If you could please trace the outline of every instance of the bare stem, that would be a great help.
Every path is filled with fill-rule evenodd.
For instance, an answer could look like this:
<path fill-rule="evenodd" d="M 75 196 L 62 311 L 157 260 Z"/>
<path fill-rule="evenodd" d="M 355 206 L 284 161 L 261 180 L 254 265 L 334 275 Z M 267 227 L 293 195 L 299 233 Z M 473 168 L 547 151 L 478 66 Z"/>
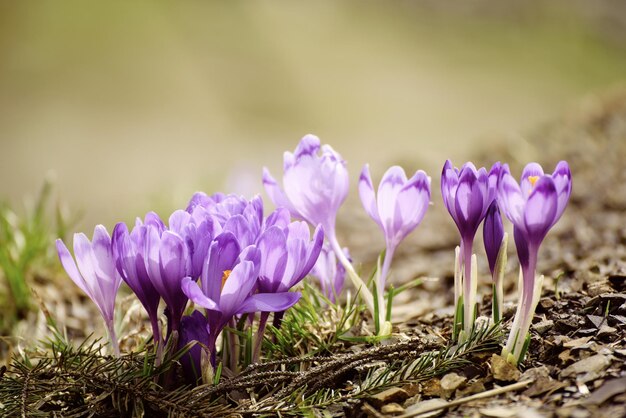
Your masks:
<path fill-rule="evenodd" d="M 373 295 L 365 283 L 356 272 L 353 266 L 347 258 L 337 240 L 335 234 L 329 234 L 327 237 L 334 251 L 336 256 L 343 265 L 358 293 L 363 299 L 372 316 L 376 315 L 374 307 Z"/>
<path fill-rule="evenodd" d="M 107 329 L 109 336 L 113 349 L 115 357 L 119 358 L 120 356 L 120 350 L 118 340 L 115 332 L 114 325 L 113 321 L 107 321 Z"/>

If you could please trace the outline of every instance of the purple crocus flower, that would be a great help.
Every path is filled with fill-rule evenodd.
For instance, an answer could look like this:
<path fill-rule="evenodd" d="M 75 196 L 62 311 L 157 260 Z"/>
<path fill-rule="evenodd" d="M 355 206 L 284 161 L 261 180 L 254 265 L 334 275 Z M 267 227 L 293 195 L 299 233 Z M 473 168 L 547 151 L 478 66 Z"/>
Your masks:
<path fill-rule="evenodd" d="M 114 328 L 114 317 L 115 299 L 122 280 L 116 268 L 111 246 L 111 239 L 105 227 L 97 224 L 94 231 L 91 243 L 84 233 L 75 234 L 73 239 L 75 260 L 70 253 L 64 243 L 59 238 L 56 242 L 56 246 L 61 263 L 69 276 L 97 306 L 104 320 L 116 355 L 120 354 L 118 343 Z"/>
<path fill-rule="evenodd" d="M 190 213 L 192 213 L 193 209 L 198 206 L 209 209 L 223 201 L 226 196 L 222 193 L 216 193 L 210 196 L 203 192 L 196 192 L 192 197 L 189 202 L 186 210 Z"/>
<path fill-rule="evenodd" d="M 320 146 L 320 139 L 313 135 L 306 135 L 301 139 L 293 154 L 285 151 L 284 158 L 284 165 L 283 188 L 281 188 L 265 167 L 263 174 L 263 181 L 266 191 L 276 206 L 287 208 L 293 217 L 305 220 L 313 226 L 322 225 L 325 235 L 348 274 L 373 315 L 374 311 L 373 297 L 371 293 L 345 256 L 337 240 L 335 226 L 338 209 L 347 197 L 349 186 L 349 179 L 346 163 L 341 156 L 328 145 Z"/>
<path fill-rule="evenodd" d="M 256 196 L 249 200 L 241 196 L 217 194 L 209 197 L 203 193 L 196 193 L 192 198 L 187 208 L 187 212 L 193 213 L 195 218 L 208 217 L 212 219 L 214 224 L 213 227 L 214 236 L 223 231 L 231 231 L 237 238 L 243 247 L 254 244 L 261 231 L 263 223 L 263 202 L 260 196 Z"/>
<path fill-rule="evenodd" d="M 150 320 L 155 344 L 161 343 L 161 335 L 159 330 L 158 311 L 160 296 L 151 281 L 145 266 L 144 257 L 144 252 L 147 230 L 147 226 L 138 219 L 136 225 L 130 233 L 127 227 L 124 223 L 118 223 L 113 230 L 112 245 L 113 254 L 117 269 L 122 278 L 137 297 L 147 312 Z"/>
<path fill-rule="evenodd" d="M 283 228 L 273 226 L 267 229 L 259 238 L 257 247 L 261 252 L 261 262 L 259 274 L 258 291 L 264 293 L 286 292 L 299 282 L 310 272 L 318 257 L 322 247 L 324 236 L 322 227 L 318 226 L 315 230 L 312 241 L 308 225 L 304 222 L 296 221 Z"/>
<path fill-rule="evenodd" d="M 493 283 L 493 300 L 492 307 L 494 323 L 500 320 L 503 307 L 503 282 L 504 270 L 506 263 L 507 239 L 503 227 L 502 219 L 497 201 L 498 200 L 494 200 L 487 211 L 483 226 L 483 239 Z"/>
<path fill-rule="evenodd" d="M 261 260 L 258 283 L 258 292 L 263 293 L 272 293 L 287 292 L 300 281 L 310 272 L 319 256 L 323 244 L 324 236 L 322 227 L 318 225 L 311 241 L 311 236 L 308 223 L 300 221 L 295 221 L 282 228 L 277 225 L 271 226 L 262 233 L 258 240 L 257 246 L 261 253 Z M 254 352 L 254 361 L 258 360 L 263 336 L 269 312 L 262 312 L 260 318 L 259 327 Z M 274 323 L 278 328 L 282 319 L 282 312 L 276 312 L 274 316 Z"/>
<path fill-rule="evenodd" d="M 365 165 L 361 173 L 359 183 L 359 192 L 362 204 L 370 217 L 378 224 L 384 233 L 386 244 L 386 250 L 382 270 L 378 275 L 377 290 L 379 309 L 384 320 L 385 308 L 384 292 L 386 280 L 393 256 L 397 247 L 403 239 L 419 225 L 425 215 L 430 199 L 430 179 L 424 171 L 419 170 L 408 180 L 402 167 L 392 166 L 385 173 L 378 187 L 378 196 L 375 194 L 368 165 Z"/>
<path fill-rule="evenodd" d="M 328 145 L 321 146 L 322 156 L 318 155 L 320 148 L 320 139 L 313 135 L 306 135 L 299 143 L 294 153 L 284 152 L 284 175 L 283 180 L 284 190 L 279 186 L 268 170 L 264 169 L 263 181 L 266 191 L 276 206 L 288 208 L 293 216 L 305 220 L 314 226 L 321 224 L 327 236 L 334 235 L 337 211 L 346 198 L 349 190 L 349 179 L 345 160 Z"/>
<path fill-rule="evenodd" d="M 215 345 L 217 337 L 221 331 L 235 315 L 256 312 L 274 312 L 286 310 L 299 300 L 300 294 L 296 292 L 268 293 L 252 293 L 256 289 L 261 261 L 261 253 L 255 246 L 249 246 L 242 251 L 236 237 L 230 232 L 224 232 L 217 237 L 210 246 L 207 259 L 201 276 L 200 287 L 190 276 L 182 280 L 182 290 L 195 304 L 206 309 L 209 334 L 208 346 L 211 356 L 211 365 L 216 366 Z"/>
<path fill-rule="evenodd" d="M 153 225 L 147 225 L 144 247 L 144 261 L 146 270 L 152 284 L 167 305 L 166 314 L 168 318 L 168 337 L 173 331 L 177 331 L 188 299 L 181 289 L 181 282 L 183 278 L 190 276 L 193 272 L 193 267 L 191 254 L 184 237 L 170 229 L 161 230 Z M 176 229 L 180 230 L 185 218 L 182 211 L 176 211 L 170 218 L 170 224 Z"/>
<path fill-rule="evenodd" d="M 461 242 L 460 262 L 463 267 L 462 272 L 462 286 L 455 284 L 455 305 L 458 305 L 461 296 L 458 292 L 461 288 L 464 296 L 463 320 L 465 332 L 469 334 L 473 325 L 475 298 L 475 284 L 471 274 L 472 268 L 471 264 L 473 241 L 478 227 L 486 215 L 488 209 L 496 196 L 498 179 L 501 167 L 500 163 L 494 164 L 489 172 L 484 168 L 477 169 L 471 162 L 464 164 L 460 170 L 454 167 L 448 159 L 443 167 L 441 181 L 441 193 L 446 207 L 456 224 L 460 234 Z"/>
<path fill-rule="evenodd" d="M 498 201 L 494 200 L 487 211 L 483 227 L 483 239 L 489 266 L 491 272 L 493 275 L 495 268 L 497 259 L 504 236 L 504 232 L 502 220 L 497 202 Z"/>
<path fill-rule="evenodd" d="M 196 342 L 180 360 L 185 375 L 188 381 L 193 384 L 198 383 L 202 376 L 202 362 L 203 352 L 209 341 L 209 334 L 207 328 L 207 319 L 200 311 L 195 311 L 189 316 L 184 316 L 181 321 L 180 330 L 179 349 L 192 342 Z"/>
<path fill-rule="evenodd" d="M 564 161 L 560 161 L 551 176 L 544 174 L 542 167 L 536 163 L 530 163 L 525 167 L 519 185 L 514 179 L 506 166 L 502 173 L 499 186 L 499 198 L 506 216 L 514 225 L 514 237 L 521 267 L 522 282 L 520 292 L 520 300 L 511 333 L 503 353 L 511 355 L 514 362 L 523 360 L 525 345 L 529 328 L 541 291 L 542 277 L 536 278 L 536 267 L 539 248 L 548 231 L 560 218 L 569 200 L 572 187 L 571 173 L 568 164 Z"/>
<path fill-rule="evenodd" d="M 346 271 L 342 264 L 337 259 L 333 250 L 326 244 L 324 244 L 316 263 L 309 274 L 319 279 L 322 292 L 331 302 L 335 303 L 337 297 L 341 292 L 345 279 Z M 346 259 L 350 259 L 350 255 L 347 248 L 342 248 Z"/>

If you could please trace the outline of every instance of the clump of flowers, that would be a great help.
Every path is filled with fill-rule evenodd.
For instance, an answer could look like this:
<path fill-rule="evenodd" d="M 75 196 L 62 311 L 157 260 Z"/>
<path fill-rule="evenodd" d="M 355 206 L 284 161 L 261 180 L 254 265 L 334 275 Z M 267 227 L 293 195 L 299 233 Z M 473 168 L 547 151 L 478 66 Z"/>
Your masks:
<path fill-rule="evenodd" d="M 382 262 L 377 268 L 372 292 L 356 271 L 348 250 L 339 244 L 336 232 L 336 214 L 348 195 L 349 181 L 346 161 L 328 145 L 321 146 L 319 138 L 307 134 L 293 152 L 285 152 L 282 188 L 265 168 L 262 183 L 277 209 L 265 217 L 263 200 L 258 196 L 248 199 L 237 195 L 195 193 L 184 210 L 174 210 L 165 223 L 156 213 L 150 212 L 130 229 L 125 223 L 117 223 L 111 237 L 102 225 L 96 226 L 91 242 L 83 233 L 74 235 L 74 259 L 61 239 L 56 244 L 60 261 L 70 277 L 96 304 L 104 320 L 115 354 L 120 355 L 114 324 L 115 297 L 122 281 L 133 291 L 144 308 L 150 321 L 158 363 L 162 362 L 177 349 L 189 349 L 180 360 L 189 382 L 213 382 L 219 367 L 226 364 L 232 373 L 237 373 L 239 353 L 234 330 L 252 335 L 253 325 L 256 332 L 250 355 L 252 361 L 258 361 L 267 323 L 272 313 L 274 327 L 280 327 L 285 311 L 300 301 L 301 293 L 292 289 L 308 275 L 315 276 L 328 303 L 335 303 L 339 298 L 347 275 L 370 312 L 379 336 L 388 336 L 392 330 L 384 293 L 394 254 L 400 244 L 422 221 L 430 203 L 431 178 L 420 169 L 409 179 L 401 167 L 393 166 L 386 171 L 375 192 L 368 165 L 363 166 L 358 183 L 359 196 L 366 212 L 382 230 L 386 246 Z M 541 291 L 543 276 L 535 275 L 539 248 L 549 230 L 561 217 L 571 194 L 572 181 L 568 164 L 560 161 L 552 175 L 546 175 L 538 164 L 530 163 L 524 169 L 520 183 L 514 180 L 507 165 L 495 164 L 488 171 L 469 162 L 457 169 L 447 160 L 442 171 L 441 188 L 444 204 L 459 230 L 460 244 L 455 250 L 455 263 L 453 340 L 463 342 L 473 332 L 477 311 L 477 257 L 473 250 L 474 239 L 479 226 L 483 222 L 483 237 L 493 288 L 492 320 L 498 324 L 502 319 L 503 285 L 507 252 L 507 240 L 500 209 L 513 224 L 515 241 L 520 265 L 519 304 L 503 354 L 513 363 L 522 362 L 530 339 L 529 328 Z M 220 335 L 224 340 L 221 366 L 218 354 Z M 166 319 L 164 327 L 160 320 L 162 313 Z"/>
<path fill-rule="evenodd" d="M 391 334 L 391 324 L 386 319 L 384 292 L 386 279 L 395 250 L 401 241 L 421 222 L 430 201 L 430 178 L 422 171 L 417 171 L 411 179 L 407 179 L 404 170 L 397 166 L 391 167 L 385 174 L 380 184 L 377 197 L 374 191 L 368 165 L 364 167 L 359 180 L 359 191 L 362 203 L 369 216 L 380 226 L 384 234 L 387 247 L 382 269 L 377 272 L 376 289 L 376 304 L 373 294 L 358 274 L 337 239 L 335 226 L 338 209 L 347 197 L 349 182 L 345 159 L 328 145 L 320 146 L 320 138 L 309 134 L 300 141 L 294 153 L 284 152 L 284 163 L 283 188 L 279 186 L 268 170 L 264 169 L 263 180 L 266 191 L 276 206 L 288 209 L 293 217 L 303 219 L 312 225 L 322 224 L 328 244 L 342 268 L 334 272 L 329 270 L 335 262 L 326 255 L 316 272 L 321 278 L 326 294 L 331 296 L 331 290 L 337 293 L 343 284 L 343 271 L 347 273 L 357 291 L 362 297 L 375 321 L 379 335 Z M 333 277 L 340 285 L 330 283 Z"/>
<path fill-rule="evenodd" d="M 507 165 L 496 163 L 488 174 L 484 168 L 477 171 L 470 162 L 458 170 L 447 161 L 443 169 L 441 186 L 445 205 L 455 221 L 461 236 L 461 246 L 456 248 L 455 275 L 455 295 L 456 311 L 454 336 L 463 340 L 471 332 L 475 318 L 475 307 L 477 278 L 476 257 L 471 251 L 473 239 L 480 222 L 484 219 L 483 238 L 493 284 L 493 319 L 495 324 L 501 320 L 503 297 L 502 285 L 506 263 L 507 235 L 504 231 L 499 208 L 502 207 L 507 218 L 513 223 L 515 240 L 520 267 L 519 294 L 520 298 L 510 334 L 502 353 L 512 363 L 517 364 L 523 360 L 530 340 L 529 329 L 541 292 L 543 276 L 536 276 L 536 269 L 539 247 L 550 229 L 562 215 L 568 202 L 572 187 L 571 174 L 568 164 L 562 160 L 551 175 L 544 174 L 542 167 L 536 163 L 530 163 L 524 168 L 520 183 L 514 180 Z M 462 333 L 456 334 L 456 327 L 460 323 L 463 327 Z"/>
<path fill-rule="evenodd" d="M 485 217 L 490 206 L 496 197 L 498 176 L 500 172 L 501 164 L 496 162 L 488 173 L 485 168 L 478 169 L 470 162 L 466 163 L 458 170 L 448 159 L 443 168 L 441 178 L 441 192 L 445 206 L 455 222 L 460 234 L 460 250 L 456 251 L 454 292 L 455 296 L 455 318 L 453 334 L 455 338 L 459 337 L 461 328 L 466 336 L 471 333 L 477 313 L 476 300 L 477 287 L 478 281 L 476 263 L 473 253 L 473 243 L 478 227 Z"/>
<path fill-rule="evenodd" d="M 514 224 L 514 235 L 520 267 L 519 302 L 514 320 L 503 355 L 508 357 L 510 361 L 516 364 L 523 360 L 530 340 L 529 330 L 534 313 L 541 294 L 543 275 L 537 276 L 536 270 L 539 248 L 548 232 L 561 217 L 569 200 L 572 188 L 572 180 L 569 165 L 564 161 L 560 161 L 552 174 L 544 174 L 542 167 L 536 163 L 530 163 L 524 169 L 519 183 L 513 178 L 507 166 L 504 167 L 499 186 L 499 198 L 506 216 Z"/>
<path fill-rule="evenodd" d="M 165 224 L 155 213 L 148 213 L 142 222 L 139 218 L 131 231 L 123 222 L 115 225 L 112 240 L 102 225 L 97 226 L 92 243 L 82 234 L 76 234 L 74 241 L 75 263 L 65 245 L 59 240 L 57 246 L 60 259 L 68 274 L 98 306 L 104 318 L 116 355 L 119 351 L 114 329 L 113 312 L 117 291 L 123 279 L 135 294 L 148 314 L 157 351 L 157 362 L 164 361 L 163 347 L 181 348 L 192 341 L 198 342 L 181 361 L 190 380 L 195 382 L 201 376 L 209 382 L 217 363 L 217 340 L 223 329 L 245 314 L 261 314 L 261 324 L 258 328 L 257 347 L 261 341 L 269 313 L 274 312 L 280 315 L 299 300 L 301 293 L 289 291 L 313 269 L 322 248 L 323 230 L 319 225 L 312 236 L 305 222 L 291 221 L 288 211 L 280 208 L 267 217 L 263 217 L 263 202 L 258 196 L 250 200 L 238 196 L 218 194 L 211 196 L 200 193 L 193 196 L 186 210 L 176 210 Z M 166 328 L 162 329 L 159 322 L 161 300 L 165 306 Z M 190 301 L 199 309 L 185 314 Z M 235 355 L 230 353 L 231 368 L 236 369 Z"/>

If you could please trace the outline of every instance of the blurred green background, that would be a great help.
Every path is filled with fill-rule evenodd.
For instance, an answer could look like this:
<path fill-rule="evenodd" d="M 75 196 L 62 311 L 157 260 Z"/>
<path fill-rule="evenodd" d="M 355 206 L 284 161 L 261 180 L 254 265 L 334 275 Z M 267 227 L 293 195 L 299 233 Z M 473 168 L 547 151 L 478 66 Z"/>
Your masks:
<path fill-rule="evenodd" d="M 163 212 L 184 205 L 194 190 L 260 192 L 260 173 L 264 164 L 279 176 L 283 150 L 292 150 L 301 136 L 314 132 L 347 158 L 355 182 L 361 166 L 370 161 L 375 179 L 379 179 L 386 165 L 403 161 L 407 170 L 426 168 L 435 180 L 446 157 L 459 164 L 471 156 L 476 148 L 502 141 L 518 141 L 523 148 L 523 135 L 574 105 L 581 97 L 600 92 L 624 81 L 626 74 L 626 3 L 609 1 L 486 2 L 392 1 L 288 1 L 161 2 L 3 1 L 0 5 L 0 197 L 20 205 L 25 195 L 35 195 L 46 175 L 55 174 L 58 194 L 72 209 L 85 211 L 80 227 L 90 231 L 95 222 L 111 226 L 116 220 L 128 220 L 153 208 Z"/>

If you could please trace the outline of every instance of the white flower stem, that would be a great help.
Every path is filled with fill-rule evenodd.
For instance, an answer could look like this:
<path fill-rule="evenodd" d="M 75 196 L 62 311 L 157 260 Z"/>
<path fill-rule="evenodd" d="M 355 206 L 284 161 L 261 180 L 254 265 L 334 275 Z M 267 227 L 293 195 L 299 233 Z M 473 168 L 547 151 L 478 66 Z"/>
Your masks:
<path fill-rule="evenodd" d="M 120 356 L 120 350 L 118 341 L 114 327 L 114 322 L 112 319 L 111 321 L 107 321 L 107 329 L 109 336 L 113 349 L 115 357 L 119 358 Z"/>
<path fill-rule="evenodd" d="M 454 296 L 455 310 L 453 330 L 453 339 L 458 342 L 459 331 L 462 326 L 462 317 L 461 313 L 463 309 L 462 305 L 462 270 L 460 254 L 460 248 L 458 245 L 455 249 L 455 256 L 454 279 Z"/>
<path fill-rule="evenodd" d="M 477 295 L 477 284 L 478 280 L 477 267 L 477 258 L 474 253 L 470 258 L 470 273 L 469 282 L 464 283 L 465 290 L 469 293 L 463 297 L 466 304 L 464 306 L 465 310 L 464 317 L 464 330 L 467 336 L 471 335 L 474 326 Z"/>
<path fill-rule="evenodd" d="M 503 291 L 503 284 L 506 267 L 507 259 L 508 235 L 509 234 L 505 233 L 499 250 L 494 269 L 493 280 L 494 285 L 493 288 L 494 302 L 492 306 L 494 324 L 502 319 L 503 307 L 503 300 L 504 296 Z"/>
<path fill-rule="evenodd" d="M 386 301 L 384 294 L 386 281 L 393 257 L 395 249 L 391 247 L 387 247 L 384 258 L 383 264 L 381 268 L 378 273 L 376 289 L 377 293 L 379 316 L 379 323 L 381 327 L 385 324 L 386 320 L 386 314 L 387 310 Z"/>

